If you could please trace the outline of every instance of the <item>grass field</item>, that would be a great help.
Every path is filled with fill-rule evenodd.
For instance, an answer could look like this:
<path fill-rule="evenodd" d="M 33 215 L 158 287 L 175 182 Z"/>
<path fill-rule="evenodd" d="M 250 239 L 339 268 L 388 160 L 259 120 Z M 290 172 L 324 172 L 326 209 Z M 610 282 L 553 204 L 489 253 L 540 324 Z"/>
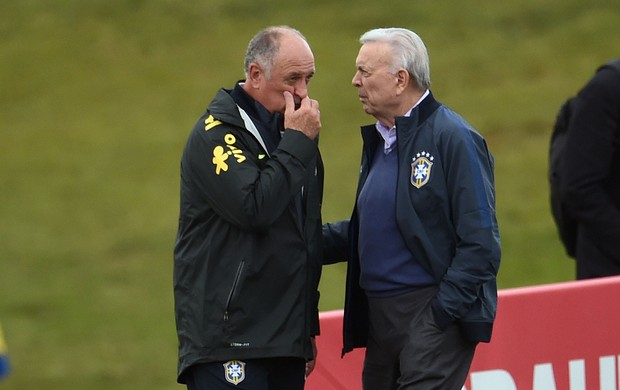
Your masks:
<path fill-rule="evenodd" d="M 403 26 L 417 31 L 429 46 L 434 96 L 465 116 L 487 139 L 496 160 L 497 205 L 503 246 L 503 260 L 498 281 L 503 288 L 572 280 L 574 263 L 564 255 L 549 214 L 546 163 L 549 132 L 559 105 L 588 79 L 598 64 L 618 55 L 620 12 L 617 1 L 527 0 L 452 2 L 444 0 L 394 1 L 388 4 L 366 0 L 313 2 L 217 0 L 198 2 L 127 0 L 5 0 L 0 3 L 0 262 L 0 315 L 13 365 L 12 375 L 0 385 L 1 389 L 180 389 L 175 383 L 176 351 L 172 296 L 172 251 L 178 211 L 179 158 L 189 130 L 218 87 L 229 87 L 242 76 L 242 60 L 248 40 L 258 29 L 271 24 L 289 24 L 305 32 L 315 52 L 317 69 L 310 95 L 320 100 L 322 117 L 321 149 L 326 166 L 325 221 L 347 217 L 352 206 L 360 155 L 359 125 L 373 122 L 362 111 L 351 84 L 360 33 L 378 26 Z M 342 307 L 344 266 L 325 267 L 322 287 L 322 310 Z"/>

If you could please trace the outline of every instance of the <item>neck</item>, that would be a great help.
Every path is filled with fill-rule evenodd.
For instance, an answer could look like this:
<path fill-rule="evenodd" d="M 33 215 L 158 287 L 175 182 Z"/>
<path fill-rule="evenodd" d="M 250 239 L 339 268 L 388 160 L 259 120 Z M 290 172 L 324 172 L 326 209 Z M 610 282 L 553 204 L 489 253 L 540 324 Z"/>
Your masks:
<path fill-rule="evenodd" d="M 394 108 L 387 116 L 375 116 L 379 123 L 388 128 L 394 127 L 395 123 L 395 118 L 398 117 L 403 116 L 417 104 L 422 96 L 424 95 L 425 91 L 419 92 L 421 91 L 413 90 L 408 93 L 404 93 L 399 100 L 398 104 Z"/>

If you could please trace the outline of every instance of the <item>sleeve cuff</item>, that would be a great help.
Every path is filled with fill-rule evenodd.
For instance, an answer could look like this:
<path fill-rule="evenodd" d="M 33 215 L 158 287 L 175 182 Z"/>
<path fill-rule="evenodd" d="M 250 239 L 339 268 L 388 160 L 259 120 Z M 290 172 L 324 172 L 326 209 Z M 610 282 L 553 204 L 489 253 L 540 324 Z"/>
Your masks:
<path fill-rule="evenodd" d="M 318 148 L 315 142 L 299 131 L 286 129 L 280 142 L 278 148 L 290 154 L 301 161 L 306 166 L 310 163 L 317 153 Z"/>

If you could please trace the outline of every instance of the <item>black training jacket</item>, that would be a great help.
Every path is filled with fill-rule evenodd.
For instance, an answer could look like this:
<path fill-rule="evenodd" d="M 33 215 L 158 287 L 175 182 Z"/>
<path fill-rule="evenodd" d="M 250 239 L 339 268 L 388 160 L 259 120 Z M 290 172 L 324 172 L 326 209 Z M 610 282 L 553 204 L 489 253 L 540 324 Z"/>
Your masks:
<path fill-rule="evenodd" d="M 319 333 L 318 312 L 318 284 L 321 267 L 321 210 L 323 179 L 323 168 L 316 142 L 295 130 L 286 129 L 277 148 L 269 155 L 256 128 L 244 111 L 236 105 L 228 90 L 221 89 L 194 127 L 186 144 L 181 163 L 181 190 L 179 228 L 174 248 L 174 283 L 175 313 L 179 344 L 178 381 L 184 383 L 183 373 L 191 365 L 204 362 L 272 357 L 289 357 L 312 358 L 311 337 Z"/>

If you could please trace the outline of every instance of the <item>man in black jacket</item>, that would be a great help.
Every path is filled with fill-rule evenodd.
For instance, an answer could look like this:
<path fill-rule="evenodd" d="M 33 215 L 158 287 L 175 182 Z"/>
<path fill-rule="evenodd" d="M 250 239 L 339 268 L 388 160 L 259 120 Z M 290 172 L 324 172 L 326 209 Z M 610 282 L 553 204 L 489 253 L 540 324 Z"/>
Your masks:
<path fill-rule="evenodd" d="M 564 198 L 569 212 L 578 222 L 577 243 L 576 247 L 577 279 L 583 279 L 616 275 L 620 275 L 620 71 L 608 66 L 597 72 L 578 94 L 572 116 L 569 124 L 562 168 L 563 172 L 568 172 L 565 176 Z"/>
<path fill-rule="evenodd" d="M 317 140 L 321 125 L 317 101 L 308 97 L 308 84 L 315 71 L 313 54 L 306 40 L 298 31 L 285 26 L 262 29 L 250 42 L 245 60 L 245 80 L 238 82 L 232 90 L 221 89 L 192 130 L 184 151 L 181 164 L 181 196 L 179 227 L 174 249 L 174 280 L 175 312 L 179 345 L 178 382 L 187 384 L 189 390 L 250 389 L 303 389 L 305 377 L 312 370 L 316 352 L 314 336 L 318 334 L 318 284 L 321 266 L 321 211 L 323 171 Z"/>

